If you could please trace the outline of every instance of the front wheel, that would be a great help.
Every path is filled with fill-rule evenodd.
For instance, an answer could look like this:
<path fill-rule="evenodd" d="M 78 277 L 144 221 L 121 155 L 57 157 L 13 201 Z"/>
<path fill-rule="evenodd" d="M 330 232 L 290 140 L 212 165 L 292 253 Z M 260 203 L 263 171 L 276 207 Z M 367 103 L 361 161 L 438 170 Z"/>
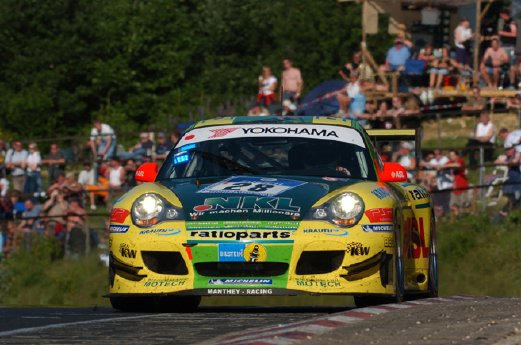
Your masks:
<path fill-rule="evenodd" d="M 437 247 L 436 242 L 436 232 L 435 219 L 434 214 L 431 217 L 430 233 L 429 256 L 429 266 L 428 297 L 438 297 L 439 278 L 438 273 Z"/>

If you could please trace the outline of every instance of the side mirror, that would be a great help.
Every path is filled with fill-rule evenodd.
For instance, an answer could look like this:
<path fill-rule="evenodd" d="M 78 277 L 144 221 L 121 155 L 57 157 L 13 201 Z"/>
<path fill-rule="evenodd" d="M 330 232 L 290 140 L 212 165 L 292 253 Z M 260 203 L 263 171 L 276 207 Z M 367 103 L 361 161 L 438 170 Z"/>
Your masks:
<path fill-rule="evenodd" d="M 144 163 L 136 170 L 135 175 L 135 180 L 139 182 L 154 182 L 156 178 L 158 171 L 158 164 L 153 162 L 147 162 L 145 163 Z"/>
<path fill-rule="evenodd" d="M 386 162 L 388 163 L 384 163 L 383 171 L 379 172 L 379 177 L 381 182 L 405 182 L 407 179 L 407 173 L 404 167 L 398 163 L 390 162 Z"/>

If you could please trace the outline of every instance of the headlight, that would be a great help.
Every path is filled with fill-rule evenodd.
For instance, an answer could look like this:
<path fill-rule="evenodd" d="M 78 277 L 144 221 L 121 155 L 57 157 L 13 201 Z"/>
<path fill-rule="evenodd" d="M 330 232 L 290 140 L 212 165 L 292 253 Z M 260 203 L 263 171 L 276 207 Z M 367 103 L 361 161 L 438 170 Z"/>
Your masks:
<path fill-rule="evenodd" d="M 175 207 L 162 199 L 158 194 L 148 193 L 141 196 L 135 200 L 132 206 L 132 219 L 135 225 L 142 227 L 146 227 L 154 225 L 166 219 L 171 220 L 178 219 L 182 219 L 182 210 Z"/>
<path fill-rule="evenodd" d="M 346 227 L 355 225 L 361 218 L 363 214 L 365 206 L 363 201 L 357 194 L 348 192 L 349 193 L 344 193 L 336 197 L 319 207 L 311 209 L 309 214 L 308 219 L 318 220 L 320 219 L 327 220 L 339 226 Z"/>

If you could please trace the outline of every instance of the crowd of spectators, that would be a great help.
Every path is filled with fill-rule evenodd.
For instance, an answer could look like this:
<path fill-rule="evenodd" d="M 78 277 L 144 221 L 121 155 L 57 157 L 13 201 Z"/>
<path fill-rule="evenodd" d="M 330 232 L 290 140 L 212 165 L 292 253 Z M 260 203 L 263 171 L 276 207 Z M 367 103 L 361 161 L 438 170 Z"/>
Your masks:
<path fill-rule="evenodd" d="M 85 247 L 85 237 L 89 234 L 87 228 L 88 209 L 93 212 L 101 205 L 110 207 L 111 197 L 120 191 L 135 185 L 134 174 L 137 168 L 142 162 L 164 160 L 174 144 L 179 138 L 179 132 L 173 132 L 169 137 L 164 133 L 140 133 L 138 142 L 126 151 L 117 152 L 117 138 L 115 130 L 108 124 L 95 121 L 88 141 L 85 145 L 84 156 L 88 157 L 79 168 L 74 162 L 69 162 L 57 143 L 50 143 L 48 153 L 42 156 L 36 142 L 29 142 L 26 147 L 21 140 L 14 140 L 9 145 L 0 138 L 0 257 L 8 257 L 22 246 L 28 246 L 32 236 L 52 236 L 61 243 L 64 255 L 77 256 Z"/>

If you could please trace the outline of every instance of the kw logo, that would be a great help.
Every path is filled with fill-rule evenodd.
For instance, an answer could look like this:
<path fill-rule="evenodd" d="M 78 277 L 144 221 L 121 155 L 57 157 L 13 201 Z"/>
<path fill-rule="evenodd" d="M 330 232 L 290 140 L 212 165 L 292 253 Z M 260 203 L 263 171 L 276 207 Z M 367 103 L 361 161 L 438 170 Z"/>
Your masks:
<path fill-rule="evenodd" d="M 133 249 L 130 249 L 129 245 L 124 243 L 123 242 L 120 246 L 120 252 L 121 256 L 128 258 L 136 258 L 137 250 Z"/>
<path fill-rule="evenodd" d="M 364 247 L 362 243 L 356 242 L 352 242 L 348 244 L 347 243 L 346 251 L 352 256 L 365 256 L 369 254 L 370 248 L 371 247 Z"/>

